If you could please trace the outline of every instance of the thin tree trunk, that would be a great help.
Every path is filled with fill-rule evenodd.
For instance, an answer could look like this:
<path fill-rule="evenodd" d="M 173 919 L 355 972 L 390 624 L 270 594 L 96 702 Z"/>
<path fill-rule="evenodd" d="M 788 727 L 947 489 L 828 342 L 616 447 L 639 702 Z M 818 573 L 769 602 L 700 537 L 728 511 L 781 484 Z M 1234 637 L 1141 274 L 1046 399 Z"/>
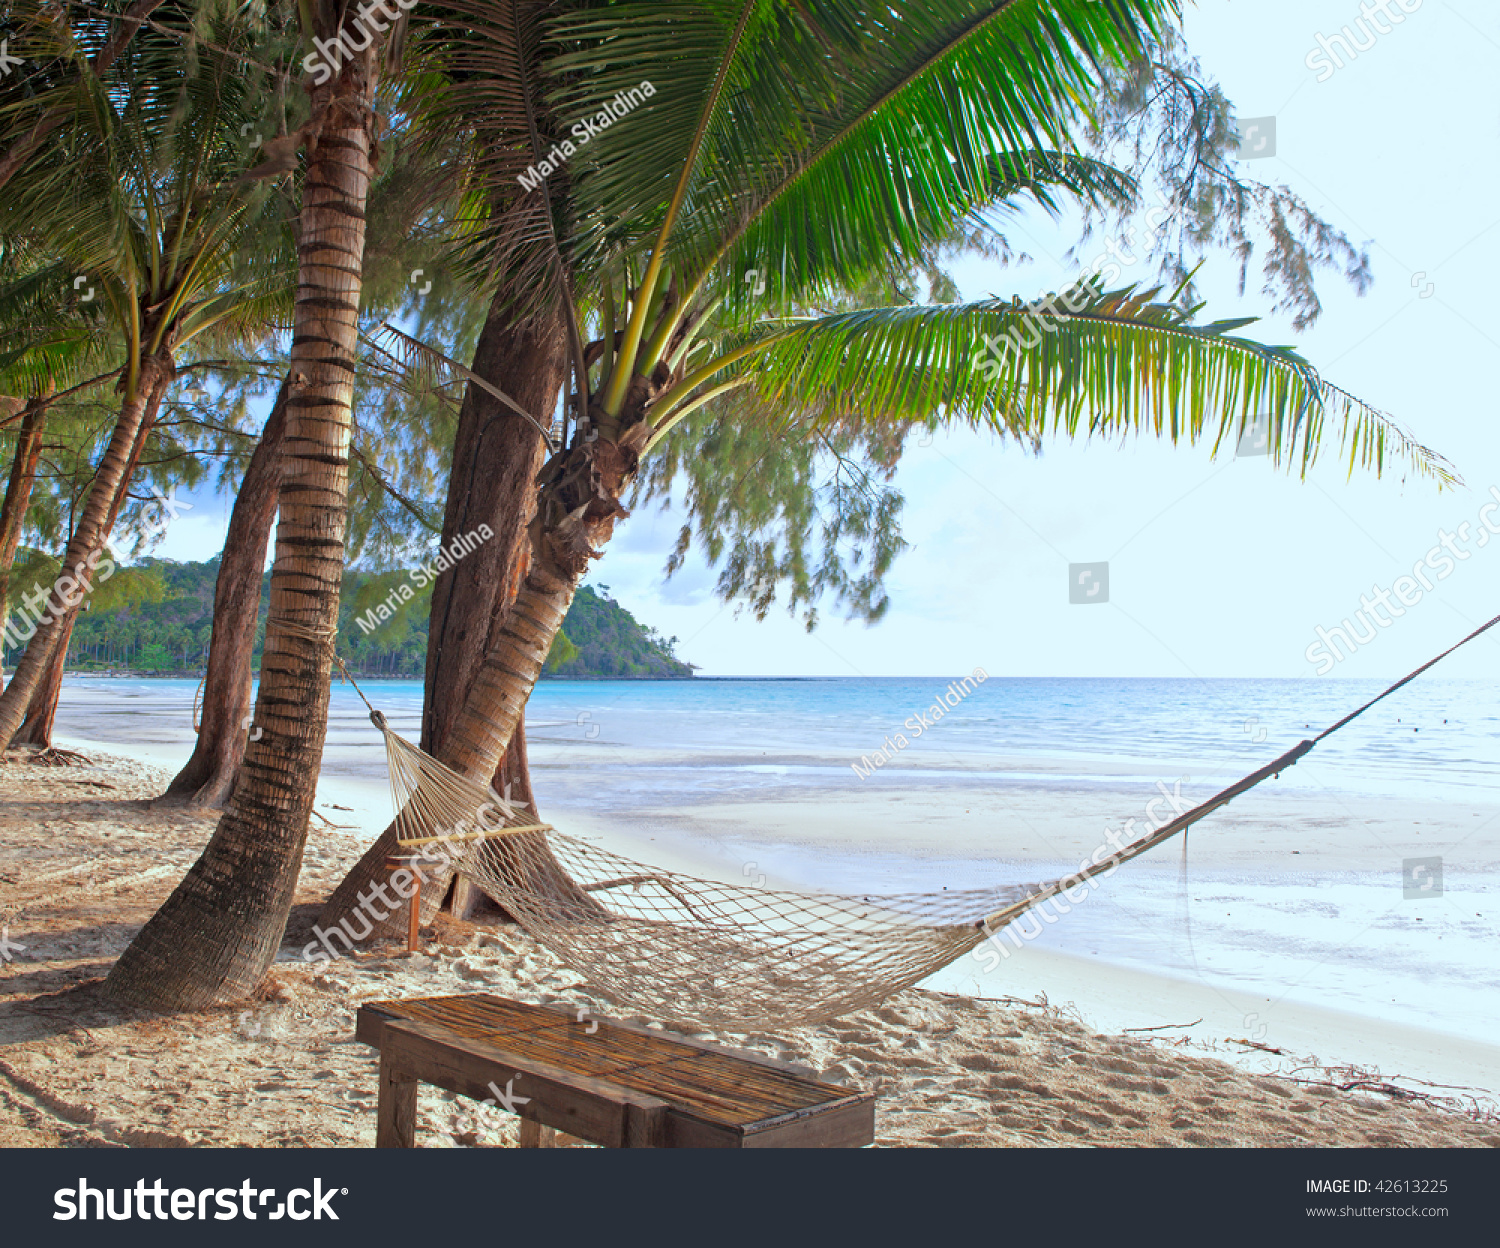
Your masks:
<path fill-rule="evenodd" d="M 100 574 L 101 556 L 144 438 L 174 371 L 169 357 L 150 356 L 143 360 L 135 392 L 126 400 L 107 449 L 86 494 L 80 518 L 67 547 L 58 586 L 70 581 L 69 587 L 50 591 L 43 605 L 45 621 L 38 624 L 10 682 L 0 697 L 0 749 L 7 748 L 15 737 L 38 686 L 42 683 L 61 639 L 71 631 L 71 620 Z M 79 594 L 73 605 L 53 605 L 53 595 L 70 597 Z"/>
<path fill-rule="evenodd" d="M 30 746 L 46 750 L 52 747 L 52 733 L 60 697 L 68 650 L 76 620 L 76 613 L 70 613 L 66 619 L 62 637 L 46 672 L 33 695 L 24 720 L 13 741 L 13 746 Z"/>
<path fill-rule="evenodd" d="M 439 575 L 432 593 L 420 748 L 456 769 L 483 777 L 498 792 L 535 810 L 522 733 L 511 751 L 502 750 L 479 771 L 467 772 L 465 762 L 446 753 L 448 731 L 517 593 L 529 555 L 527 527 L 535 507 L 535 479 L 546 449 L 532 426 L 480 387 L 469 385 L 460 413 L 441 540 L 444 544 L 487 523 L 496 535 Z M 476 348 L 472 369 L 546 424 L 557 401 L 567 368 L 567 335 L 560 311 L 526 326 L 515 326 L 510 292 L 502 290 L 494 299 Z M 352 915 L 364 890 L 385 879 L 384 859 L 399 849 L 393 825 L 367 850 L 330 897 L 318 921 L 327 929 Z M 445 879 L 424 890 L 424 912 L 434 911 L 443 899 Z M 373 936 L 395 935 L 405 917 L 394 913 L 375 926 Z"/>
<path fill-rule="evenodd" d="M 288 380 L 284 380 L 245 474 L 232 511 L 216 581 L 213 620 L 200 726 L 194 752 L 159 800 L 164 803 L 209 808 L 222 807 L 227 800 L 245 752 L 248 737 L 245 721 L 251 707 L 252 661 L 267 546 L 276 512 L 286 426 Z"/>
<path fill-rule="evenodd" d="M 42 439 L 50 397 L 37 396 L 28 401 L 19 431 L 16 452 L 7 486 L 4 502 L 0 507 L 0 621 L 4 621 L 9 609 L 9 584 L 15 557 L 24 528 L 42 446 Z M 3 667 L 3 654 L 0 654 L 0 667 Z M 0 683 L 3 683 L 3 671 L 0 671 Z"/>
<path fill-rule="evenodd" d="M 246 997 L 262 979 L 277 955 L 294 897 L 326 734 L 331 665 L 344 565 L 351 425 L 367 197 L 371 175 L 372 105 L 378 48 L 374 40 L 324 86 L 309 88 L 319 126 L 309 138 L 300 218 L 298 291 L 293 330 L 285 457 L 268 620 L 254 720 L 263 734 L 249 743 L 238 779 L 214 835 L 200 859 L 127 949 L 106 979 L 105 990 L 118 1000 L 159 1009 L 197 1009 Z"/>
<path fill-rule="evenodd" d="M 22 533 L 35 480 L 50 397 L 35 397 L 28 401 L 19 431 L 16 452 L 8 481 L 4 502 L 0 507 L 0 612 L 8 606 L 9 580 Z"/>
<path fill-rule="evenodd" d="M 52 735 L 66 667 L 67 654 L 82 602 L 69 609 L 63 619 L 60 639 L 55 648 L 52 660 L 33 694 L 24 719 L 11 744 L 52 749 Z M 137 468 L 155 421 L 162 394 L 160 390 L 152 401 L 138 431 L 105 523 L 105 535 L 112 533 L 128 493 L 129 484 Z"/>
<path fill-rule="evenodd" d="M 490 652 L 486 657 L 453 724 L 445 746 L 445 762 L 466 774 L 486 774 L 494 769 L 523 717 L 526 701 L 545 664 L 545 660 L 582 577 L 540 564 L 532 566 Z"/>

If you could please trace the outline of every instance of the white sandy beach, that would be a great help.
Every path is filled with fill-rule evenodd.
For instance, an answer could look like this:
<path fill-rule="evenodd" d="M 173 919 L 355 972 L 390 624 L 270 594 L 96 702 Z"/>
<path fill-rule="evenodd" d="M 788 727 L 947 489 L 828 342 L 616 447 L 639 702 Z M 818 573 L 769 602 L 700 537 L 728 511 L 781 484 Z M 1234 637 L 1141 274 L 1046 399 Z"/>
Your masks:
<path fill-rule="evenodd" d="M 936 992 L 1048 1002 L 1103 1032 L 1159 1036 L 1257 1073 L 1317 1067 L 1355 1067 L 1409 1082 L 1467 1089 L 1492 1103 L 1500 1089 L 1500 992 L 1496 992 L 1493 836 L 1473 835 L 1500 815 L 1500 808 L 1353 796 L 1266 785 L 1192 831 L 1185 879 L 1178 843 L 1122 869 L 1055 926 L 1031 921 L 1036 940 L 998 942 L 1006 957 L 981 948 L 926 983 Z M 600 766 L 639 766 L 640 759 L 584 752 L 537 736 L 530 753 L 545 818 L 632 858 L 735 883 L 763 873 L 772 885 L 847 892 L 962 889 L 1051 878 L 1072 868 L 1097 845 L 1105 822 L 1118 824 L 1157 792 L 1132 781 L 999 784 L 964 776 L 958 789 L 921 775 L 908 787 L 897 772 L 873 786 L 828 768 L 826 797 L 809 801 L 807 788 L 779 785 L 777 767 L 819 760 L 768 761 L 758 775 L 767 792 L 756 801 L 671 801 L 671 794 L 621 810 L 583 806 L 590 774 Z M 316 825 L 313 840 L 349 853 L 383 830 L 391 814 L 381 751 L 335 746 L 328 766 L 361 773 L 323 775 L 316 809 L 339 829 Z M 59 734 L 60 743 L 88 752 L 103 749 L 171 772 L 186 759 L 191 738 L 184 730 L 175 740 L 130 744 Z M 1432 902 L 1402 902 L 1399 862 L 1442 847 L 1450 890 Z M 1200 797 L 1213 789 L 1201 784 L 1184 789 Z"/>
<path fill-rule="evenodd" d="M 520 930 L 439 919 L 417 956 L 386 946 L 324 964 L 297 957 L 319 902 L 357 855 L 364 838 L 336 832 L 312 836 L 283 955 L 254 1001 L 220 1009 L 166 1017 L 112 1008 L 97 996 L 98 979 L 200 851 L 214 825 L 213 817 L 145 808 L 169 777 L 138 760 L 96 752 L 92 767 L 53 768 L 15 762 L 0 768 L 0 918 L 21 950 L 0 973 L 0 1146 L 369 1146 L 373 1139 L 377 1055 L 354 1039 L 354 1016 L 361 1001 L 487 991 L 629 1018 L 630 1009 L 596 995 Z M 1309 1067 L 1279 1075 L 1255 1074 L 1162 1034 L 1102 1035 L 1054 1004 L 908 991 L 879 1006 L 823 1025 L 717 1038 L 810 1066 L 820 1077 L 877 1092 L 877 1144 L 889 1146 L 1500 1146 L 1500 1119 L 1465 1093 L 1387 1081 L 1372 1071 Z M 514 1144 L 515 1120 L 497 1113 L 475 1117 L 472 1104 L 424 1087 L 418 1105 L 418 1143 L 426 1147 Z M 1140 977 L 1076 968 L 1072 986 L 1087 1001 L 1140 986 Z M 1045 955 L 1026 966 L 1056 990 L 1066 977 L 1064 964 Z"/>

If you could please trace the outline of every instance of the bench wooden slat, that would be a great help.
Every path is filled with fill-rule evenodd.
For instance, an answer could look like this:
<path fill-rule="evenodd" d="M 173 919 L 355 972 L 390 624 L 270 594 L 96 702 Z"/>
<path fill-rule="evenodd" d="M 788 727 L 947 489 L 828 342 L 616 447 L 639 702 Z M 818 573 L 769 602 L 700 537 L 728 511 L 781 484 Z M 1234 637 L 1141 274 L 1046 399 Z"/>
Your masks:
<path fill-rule="evenodd" d="M 567 1018 L 559 1012 L 509 1001 L 486 994 L 478 999 L 461 997 L 420 998 L 412 1000 L 368 1003 L 360 1008 L 356 1035 L 368 1043 L 376 1044 L 381 1021 L 399 1018 L 436 1023 L 462 1034 L 472 1034 L 481 1037 L 499 1035 L 551 1026 Z M 366 1026 L 367 1017 L 374 1032 L 368 1037 L 358 1028 Z M 483 1024 L 476 1017 L 475 1004 L 483 1005 Z"/>
<path fill-rule="evenodd" d="M 376 1139 L 380 1146 L 411 1146 L 414 1133 L 417 1079 L 475 1099 L 497 1101 L 490 1084 L 527 1103 L 514 1105 L 525 1123 L 542 1125 L 606 1146 L 732 1147 L 863 1146 L 874 1139 L 874 1095 L 817 1081 L 805 1067 L 611 1019 L 583 1019 L 559 1007 L 530 1005 L 484 994 L 368 1003 L 359 1010 L 357 1036 L 381 1050 L 381 1096 Z M 541 1137 L 527 1125 L 522 1141 L 531 1146 Z"/>
<path fill-rule="evenodd" d="M 525 1103 L 515 1105 L 518 1115 L 573 1135 L 615 1147 L 638 1146 L 660 1137 L 667 1102 L 538 1061 L 522 1060 L 486 1041 L 456 1036 L 435 1024 L 413 1021 L 393 1021 L 385 1024 L 381 1057 L 402 1071 L 418 1071 L 422 1081 L 477 1100 L 495 1099 L 490 1084 Z"/>
<path fill-rule="evenodd" d="M 502 1032 L 534 1030 L 553 1025 L 545 1016 L 549 1014 L 560 1022 L 580 1026 L 587 1036 L 587 1023 L 598 1022 L 603 1029 L 636 1034 L 663 1056 L 691 1051 L 729 1056 L 757 1066 L 811 1080 L 814 1072 L 804 1065 L 782 1061 L 757 1052 L 709 1042 L 636 1023 L 613 1019 L 586 1019 L 579 1025 L 575 1014 L 555 1006 L 522 1004 L 489 994 L 466 995 L 371 1003 L 361 1007 L 388 1017 L 420 1017 L 442 1022 L 459 1032 L 484 1037 Z M 490 1026 L 490 1016 L 506 1020 L 503 1026 Z"/>

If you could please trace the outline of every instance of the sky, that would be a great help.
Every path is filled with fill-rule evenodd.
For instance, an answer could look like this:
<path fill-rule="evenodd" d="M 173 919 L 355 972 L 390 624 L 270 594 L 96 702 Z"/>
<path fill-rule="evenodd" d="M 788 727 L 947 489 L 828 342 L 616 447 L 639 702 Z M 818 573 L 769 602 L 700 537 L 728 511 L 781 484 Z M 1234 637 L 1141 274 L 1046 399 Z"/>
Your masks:
<path fill-rule="evenodd" d="M 1245 174 L 1289 187 L 1372 255 L 1374 286 L 1361 298 L 1333 272 L 1320 276 L 1323 317 L 1303 334 L 1270 313 L 1254 271 L 1241 297 L 1233 259 L 1214 252 L 1198 276 L 1208 319 L 1261 316 L 1244 334 L 1296 348 L 1331 381 L 1388 413 L 1454 464 L 1465 485 L 1441 493 L 1431 481 L 1347 470 L 1332 452 L 1304 481 L 1262 458 L 1144 441 L 1047 444 L 1039 457 L 972 432 L 938 433 L 928 446 L 910 445 L 895 481 L 906 497 L 902 529 L 910 546 L 889 574 L 890 611 L 876 626 L 843 621 L 829 610 L 812 634 L 778 608 L 763 623 L 714 597 L 715 574 L 696 553 L 670 582 L 662 571 L 681 519 L 645 508 L 623 523 L 589 579 L 666 636 L 705 675 L 938 676 L 980 668 L 1000 676 L 1375 677 L 1402 675 L 1500 612 L 1500 540 L 1485 533 L 1480 510 L 1500 493 L 1500 319 L 1492 303 L 1500 229 L 1500 8 L 1490 0 L 1422 0 L 1403 18 L 1330 73 L 1318 40 L 1360 20 L 1359 0 L 1202 0 L 1186 12 L 1187 44 L 1246 119 L 1275 117 L 1275 152 L 1245 162 Z M 1012 243 L 1034 259 L 1021 267 L 962 260 L 954 268 L 964 298 L 1019 294 L 1028 299 L 1066 285 L 1078 268 L 1063 261 L 1077 224 L 1030 213 L 1005 225 Z M 176 559 L 209 559 L 222 545 L 230 500 L 201 494 L 154 553 Z M 1500 677 L 1500 639 L 1489 633 L 1444 663 L 1446 677 Z M 1070 602 L 1070 565 L 1107 563 L 1107 601 Z M 1335 664 L 1308 650 L 1348 618 L 1356 635 Z M 1385 601 L 1358 620 L 1362 603 Z"/>

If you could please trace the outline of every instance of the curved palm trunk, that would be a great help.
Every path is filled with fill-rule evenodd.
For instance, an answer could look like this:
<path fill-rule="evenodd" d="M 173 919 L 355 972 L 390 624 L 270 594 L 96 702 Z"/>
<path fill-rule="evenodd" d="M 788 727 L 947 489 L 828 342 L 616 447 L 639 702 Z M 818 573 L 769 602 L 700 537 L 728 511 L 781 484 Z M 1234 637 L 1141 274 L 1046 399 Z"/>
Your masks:
<path fill-rule="evenodd" d="M 123 406 L 109 444 L 90 485 L 63 561 L 63 572 L 43 603 L 44 620 L 39 622 L 12 679 L 0 697 L 0 748 L 7 748 L 16 735 L 37 690 L 48 672 L 59 644 L 70 630 L 72 617 L 92 587 L 110 533 L 144 437 L 173 373 L 169 356 L 159 355 L 143 359 L 136 389 Z"/>
<path fill-rule="evenodd" d="M 27 402 L 19 431 L 16 451 L 7 485 L 4 503 L 0 507 L 0 620 L 4 619 L 9 609 L 9 583 L 15 557 L 23 531 L 40 455 L 49 397 L 34 397 Z"/>
<path fill-rule="evenodd" d="M 66 619 L 62 635 L 47 670 L 34 693 L 25 717 L 12 742 L 12 746 L 27 746 L 48 749 L 52 746 L 52 733 L 60 697 L 68 650 L 77 615 L 71 612 Z"/>
<path fill-rule="evenodd" d="M 255 719 L 263 734 L 249 744 L 227 807 L 202 857 L 111 969 L 104 990 L 118 1000 L 160 1009 L 196 1009 L 245 997 L 260 982 L 278 952 L 295 891 L 321 760 L 330 691 L 329 679 L 343 570 L 352 400 L 367 198 L 371 174 L 371 109 L 375 75 L 375 50 L 365 50 L 325 86 L 311 88 L 314 115 L 322 121 L 309 141 L 299 232 L 299 280 L 293 335 L 285 458 L 268 621 Z"/>
<path fill-rule="evenodd" d="M 82 606 L 81 601 L 65 614 L 51 661 L 33 693 L 22 724 L 12 741 L 12 745 L 26 745 L 46 750 L 52 748 L 52 734 L 59 702 L 71 638 Z M 105 522 L 105 535 L 112 533 L 156 418 L 164 387 L 153 396 L 138 432 Z"/>
<path fill-rule="evenodd" d="M 543 668 L 553 639 L 560 628 L 581 578 L 539 564 L 531 569 L 475 679 L 449 734 L 446 751 L 450 766 L 469 774 L 481 774 L 494 767 L 524 715 L 525 704 Z"/>
<path fill-rule="evenodd" d="M 202 717 L 194 753 L 158 801 L 207 808 L 221 808 L 227 800 L 245 752 L 248 736 L 244 725 L 251 706 L 253 651 L 267 545 L 276 513 L 285 434 L 289 380 L 284 380 L 245 474 L 232 511 L 216 583 L 211 640 L 204 685 Z"/>
<path fill-rule="evenodd" d="M 444 545 L 486 523 L 496 535 L 438 577 L 432 596 L 421 741 L 421 749 L 461 771 L 466 767 L 444 749 L 452 723 L 518 591 L 529 557 L 528 524 L 535 505 L 535 480 L 545 449 L 534 428 L 479 386 L 467 387 L 455 437 L 453 462 L 441 540 Z M 509 292 L 501 291 L 494 299 L 475 351 L 473 370 L 543 420 L 555 407 L 568 365 L 566 331 L 560 313 L 523 327 L 515 326 Z M 400 850 L 393 825 L 367 850 L 330 897 L 318 921 L 327 929 L 350 917 L 361 930 L 366 918 L 355 918 L 361 894 L 386 879 L 385 858 Z M 523 729 L 518 729 L 508 748 L 502 747 L 486 770 L 465 773 L 483 776 L 496 791 L 535 810 L 526 761 Z M 434 885 L 423 890 L 423 912 L 428 918 L 443 902 L 445 876 L 433 869 Z M 405 916 L 399 910 L 374 923 L 373 937 L 396 936 L 404 926 Z M 462 909 L 461 888 L 455 893 L 456 909 Z"/>

